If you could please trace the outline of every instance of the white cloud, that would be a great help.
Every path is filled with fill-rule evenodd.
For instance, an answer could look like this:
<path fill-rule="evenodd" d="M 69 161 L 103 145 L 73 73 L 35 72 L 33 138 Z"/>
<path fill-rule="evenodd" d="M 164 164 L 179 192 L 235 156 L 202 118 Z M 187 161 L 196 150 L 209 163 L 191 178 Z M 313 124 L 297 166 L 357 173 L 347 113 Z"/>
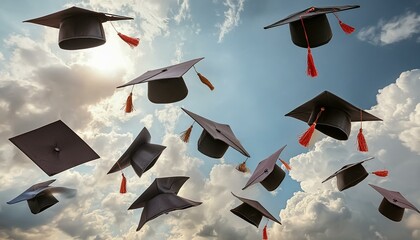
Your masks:
<path fill-rule="evenodd" d="M 420 15 L 414 12 L 407 12 L 403 15 L 397 16 L 388 21 L 380 20 L 376 26 L 371 26 L 365 27 L 361 29 L 357 36 L 360 40 L 369 42 L 375 45 L 386 45 L 408 39 L 416 35 L 420 32 Z"/>
<path fill-rule="evenodd" d="M 177 0 L 178 5 L 180 5 L 180 9 L 179 9 L 178 13 L 174 16 L 174 19 L 178 24 L 183 20 L 191 18 L 190 12 L 189 1 L 190 0 L 182 0 L 182 3 L 180 4 L 180 0 Z"/>
<path fill-rule="evenodd" d="M 402 223 L 392 222 L 380 214 L 377 209 L 383 197 L 366 184 L 370 183 L 400 192 L 416 206 L 420 206 L 420 194 L 417 184 L 411 184 L 420 181 L 418 156 L 419 157 L 417 129 L 420 125 L 418 114 L 420 99 L 420 70 L 413 70 L 402 73 L 395 83 L 390 85 L 379 91 L 377 97 L 378 103 L 369 111 L 376 116 L 382 118 L 384 122 L 368 122 L 364 124 L 364 131 L 369 147 L 369 152 L 365 154 L 357 152 L 355 143 L 358 127 L 354 127 L 350 137 L 348 141 L 338 141 L 328 137 L 316 143 L 314 147 L 307 152 L 292 158 L 289 162 L 293 169 L 290 173 L 291 178 L 299 182 L 303 191 L 296 192 L 292 198 L 288 200 L 286 208 L 281 211 L 282 226 L 275 226 L 271 229 L 272 235 L 275 239 L 420 239 L 418 228 L 419 218 L 417 213 L 406 209 Z M 368 172 L 386 168 L 390 173 L 387 178 L 381 178 L 371 175 L 356 186 L 341 192 L 337 190 L 335 178 L 323 184 L 323 180 L 346 164 L 364 159 L 367 156 L 374 156 L 375 159 L 364 164 Z"/>
<path fill-rule="evenodd" d="M 217 26 L 220 30 L 218 40 L 219 44 L 223 40 L 224 36 L 231 31 L 235 27 L 239 25 L 240 19 L 240 15 L 244 8 L 244 1 L 246 0 L 225 0 L 224 4 L 228 9 L 224 12 L 224 16 L 225 18 L 223 23 L 221 24 L 217 24 Z"/>

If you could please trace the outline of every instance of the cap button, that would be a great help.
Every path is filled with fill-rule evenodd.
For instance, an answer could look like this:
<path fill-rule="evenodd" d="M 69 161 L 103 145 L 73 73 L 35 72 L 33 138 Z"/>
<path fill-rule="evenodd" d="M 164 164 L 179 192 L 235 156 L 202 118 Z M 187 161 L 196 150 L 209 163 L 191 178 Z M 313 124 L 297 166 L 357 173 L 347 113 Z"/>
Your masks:
<path fill-rule="evenodd" d="M 55 147 L 54 150 L 56 152 L 60 152 L 60 149 L 57 147 Z"/>

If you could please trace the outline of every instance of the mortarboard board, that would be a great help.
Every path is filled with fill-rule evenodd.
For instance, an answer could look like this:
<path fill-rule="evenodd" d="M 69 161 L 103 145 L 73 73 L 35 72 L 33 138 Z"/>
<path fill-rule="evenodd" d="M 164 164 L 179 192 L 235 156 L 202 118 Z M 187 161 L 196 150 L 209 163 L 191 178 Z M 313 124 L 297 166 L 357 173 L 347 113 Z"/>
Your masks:
<path fill-rule="evenodd" d="M 259 182 L 269 191 L 273 191 L 278 187 L 285 177 L 285 173 L 276 163 L 281 153 L 284 149 L 287 146 L 285 145 L 274 153 L 259 163 L 256 168 L 252 175 L 242 190 L 244 190 L 249 187 L 249 186 Z"/>
<path fill-rule="evenodd" d="M 151 136 L 147 128 L 143 128 L 136 138 L 133 142 L 119 159 L 109 171 L 108 174 L 116 172 L 121 170 L 131 165 L 138 176 L 141 177 L 143 173 L 153 167 L 163 151 L 167 147 L 162 145 L 154 144 L 150 144 Z"/>
<path fill-rule="evenodd" d="M 235 208 L 230 210 L 233 213 L 249 223 L 250 223 L 258 228 L 263 216 L 276 222 L 280 224 L 282 224 L 273 216 L 258 202 L 254 200 L 244 198 L 237 196 L 233 193 L 231 194 L 243 202 L 242 204 Z"/>
<path fill-rule="evenodd" d="M 71 129 L 59 119 L 58 121 L 51 123 L 39 128 L 9 139 L 14 144 L 48 175 L 51 176 L 89 161 L 99 158 L 99 155 L 88 145 Z"/>
<path fill-rule="evenodd" d="M 90 48 L 99 46 L 105 43 L 106 41 L 105 35 L 102 23 L 110 21 L 112 25 L 112 21 L 125 20 L 130 20 L 134 18 L 99 12 L 97 12 L 73 6 L 73 7 L 60 11 L 41 17 L 24 21 L 49 27 L 55 28 L 59 28 L 59 44 L 60 48 L 68 50 L 74 50 Z M 129 37 L 123 34 L 119 33 L 117 34 L 132 47 L 138 45 L 140 39 Z"/>
<path fill-rule="evenodd" d="M 263 28 L 266 29 L 289 24 L 292 42 L 296 45 L 303 48 L 308 48 L 308 75 L 315 77 L 317 74 L 310 49 L 313 48 L 324 45 L 330 41 L 333 35 L 326 14 L 333 13 L 338 20 L 340 25 L 345 32 L 349 34 L 353 32 L 354 28 L 343 23 L 337 16 L 336 12 L 348 10 L 361 7 L 357 5 L 350 5 L 346 6 L 336 6 L 319 8 L 317 7 L 311 7 L 299 12 L 292 14 L 285 18 Z"/>
<path fill-rule="evenodd" d="M 174 65 L 148 71 L 135 79 L 116 88 L 120 88 L 132 85 L 134 88 L 134 85 L 148 82 L 148 97 L 151 102 L 156 103 L 171 103 L 183 100 L 187 96 L 188 92 L 183 76 L 187 71 L 204 58 L 198 58 Z M 196 71 L 200 79 L 204 84 L 208 85 L 211 90 L 215 89 L 206 78 Z M 131 92 L 126 104 L 126 112 L 132 111 L 128 106 L 132 105 Z"/>
<path fill-rule="evenodd" d="M 218 123 L 198 115 L 187 110 L 183 108 L 181 109 L 185 112 L 199 124 L 203 129 L 198 141 L 198 150 L 205 155 L 214 158 L 220 158 L 224 155 L 228 148 L 230 146 L 235 149 L 239 152 L 247 157 L 251 157 L 249 154 L 241 144 L 239 140 L 237 139 L 229 125 L 225 124 Z M 182 139 L 187 142 L 189 138 L 189 135 L 192 129 L 192 125 L 187 131 L 189 131 L 187 138 Z"/>
<path fill-rule="evenodd" d="M 374 159 L 374 157 L 371 157 L 356 163 L 346 165 L 323 181 L 321 182 L 323 183 L 329 180 L 334 177 L 337 177 L 337 186 L 340 192 L 348 188 L 352 187 L 356 185 L 362 181 L 368 176 L 368 172 L 366 170 L 361 164 L 365 162 Z"/>
<path fill-rule="evenodd" d="M 70 197 L 74 195 L 77 190 L 63 187 L 54 187 L 49 185 L 55 181 L 55 179 L 36 184 L 32 186 L 15 198 L 6 204 L 14 204 L 23 201 L 27 201 L 29 207 L 32 213 L 35 214 L 39 213 L 56 204 L 58 201 L 53 195 L 53 193 L 63 193 Z"/>
<path fill-rule="evenodd" d="M 360 121 L 382 121 L 382 120 L 371 114 L 357 107 L 335 95 L 327 91 L 325 91 L 285 115 L 308 123 L 311 127 L 301 137 L 299 141 L 302 146 L 307 146 L 314 130 L 315 129 L 329 136 L 338 140 L 347 140 L 349 136 L 351 128 L 351 122 Z M 362 136 L 364 138 L 362 132 L 362 128 L 360 128 L 358 138 L 359 142 Z M 363 149 L 358 148 L 361 151 L 367 151 L 367 146 Z"/>
<path fill-rule="evenodd" d="M 164 213 L 168 213 L 172 211 L 185 209 L 196 206 L 200 205 L 202 203 L 179 197 L 177 194 L 182 186 L 190 178 L 188 177 L 179 176 L 175 177 L 156 178 L 152 184 L 147 188 L 139 198 L 135 200 L 128 210 L 140 208 L 144 208 L 141 216 L 137 231 L 141 229 L 145 223 L 156 218 Z"/>
<path fill-rule="evenodd" d="M 401 221 L 404 213 L 405 208 L 413 210 L 420 213 L 418 209 L 406 199 L 398 192 L 389 190 L 376 186 L 372 184 L 368 184 L 377 191 L 384 197 L 378 209 L 380 213 L 389 219 L 393 221 L 397 222 Z"/>

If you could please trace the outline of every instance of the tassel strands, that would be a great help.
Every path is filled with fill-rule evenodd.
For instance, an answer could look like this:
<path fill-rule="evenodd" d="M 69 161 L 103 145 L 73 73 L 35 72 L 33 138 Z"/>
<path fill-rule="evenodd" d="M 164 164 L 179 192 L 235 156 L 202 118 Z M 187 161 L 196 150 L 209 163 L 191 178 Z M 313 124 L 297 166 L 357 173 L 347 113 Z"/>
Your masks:
<path fill-rule="evenodd" d="M 111 21 L 110 22 L 115 31 L 117 32 L 118 36 L 132 48 L 137 47 L 139 44 L 140 40 L 139 38 L 131 37 L 121 33 L 118 31 L 117 30 Z"/>
<path fill-rule="evenodd" d="M 355 30 L 355 28 L 351 26 L 346 24 L 340 20 L 335 12 L 333 12 L 339 23 L 339 24 L 342 29 L 346 34 L 350 34 L 354 32 Z"/>
<path fill-rule="evenodd" d="M 299 140 L 299 142 L 302 146 L 307 147 L 315 130 L 316 125 L 319 117 L 320 117 L 321 114 L 325 109 L 323 106 L 318 113 L 316 118 L 314 122 L 312 124 L 307 131 L 302 134 Z"/>
<path fill-rule="evenodd" d="M 125 105 L 123 106 L 125 113 L 130 113 L 134 111 L 134 107 L 133 103 L 132 94 L 134 88 L 134 84 L 129 95 L 127 98 Z"/>
<path fill-rule="evenodd" d="M 378 170 L 380 171 L 375 171 L 371 173 L 373 174 L 380 177 L 387 177 L 388 175 L 388 170 Z"/>
<path fill-rule="evenodd" d="M 358 150 L 362 152 L 368 152 L 368 147 L 367 143 L 363 134 L 362 123 L 362 111 L 360 111 L 360 118 L 361 124 L 358 135 L 357 136 L 357 140 Z"/>
<path fill-rule="evenodd" d="M 141 39 L 137 38 L 130 37 L 119 32 L 118 31 L 118 36 L 132 48 L 137 47 L 139 44 L 140 40 Z"/>
<path fill-rule="evenodd" d="M 200 73 L 196 70 L 195 66 L 193 66 L 193 67 L 201 82 L 207 86 L 208 86 L 211 91 L 215 90 L 214 89 L 214 87 L 210 81 Z"/>
<path fill-rule="evenodd" d="M 263 235 L 262 240 L 268 240 L 267 227 L 267 225 L 265 225 L 263 229 Z"/>
<path fill-rule="evenodd" d="M 122 173 L 122 178 L 120 186 L 120 192 L 121 194 L 125 194 L 127 191 L 127 180 L 123 172 L 122 171 L 121 167 L 118 161 L 117 162 L 118 166 L 120 170 Z"/>
<path fill-rule="evenodd" d="M 188 143 L 189 141 L 190 136 L 192 131 L 193 126 L 195 122 L 189 127 L 189 128 L 181 133 L 180 137 L 183 142 Z"/>
<path fill-rule="evenodd" d="M 307 75 L 313 77 L 317 77 L 318 75 L 318 74 L 314 61 L 309 43 L 309 42 L 306 30 L 302 16 L 300 18 L 304 32 L 305 37 L 307 44 Z M 307 11 L 310 12 L 311 10 L 311 9 Z"/>
<path fill-rule="evenodd" d="M 246 160 L 234 168 L 237 170 L 244 173 L 250 172 L 250 169 L 246 166 L 246 162 L 248 159 L 247 157 Z"/>
<path fill-rule="evenodd" d="M 279 159 L 288 171 L 292 170 L 291 166 L 286 162 L 284 160 L 280 159 Z"/>
<path fill-rule="evenodd" d="M 127 183 L 126 176 L 125 178 L 124 173 L 122 173 L 122 179 L 120 187 L 120 193 L 124 194 L 125 193 L 127 192 L 126 181 Z"/>

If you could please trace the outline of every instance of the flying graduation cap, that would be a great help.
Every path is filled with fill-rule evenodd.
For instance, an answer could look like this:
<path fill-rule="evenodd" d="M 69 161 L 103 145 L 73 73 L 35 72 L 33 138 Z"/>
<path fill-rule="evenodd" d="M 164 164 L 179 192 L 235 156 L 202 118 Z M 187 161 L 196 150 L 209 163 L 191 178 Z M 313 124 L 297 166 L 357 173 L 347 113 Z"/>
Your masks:
<path fill-rule="evenodd" d="M 73 6 L 67 9 L 60 11 L 41 17 L 24 21 L 45 26 L 59 29 L 59 47 L 66 50 L 76 50 L 96 47 L 102 45 L 106 42 L 105 34 L 102 23 L 110 21 L 112 25 L 112 21 L 127 20 L 131 20 L 134 18 L 99 12 L 97 12 Z M 127 36 L 117 31 L 122 40 L 123 40 L 132 47 L 139 45 L 139 39 Z"/>
<path fill-rule="evenodd" d="M 259 163 L 256 168 L 252 175 L 242 190 L 244 190 L 250 186 L 257 183 L 261 183 L 268 191 L 272 191 L 276 189 L 281 183 L 285 177 L 285 173 L 276 163 L 281 153 L 284 149 L 287 146 L 285 145 L 274 153 Z"/>
<path fill-rule="evenodd" d="M 60 120 L 31 131 L 8 139 L 21 150 L 25 154 L 49 176 L 51 176 L 84 163 L 99 158 L 99 155 L 72 130 L 65 123 Z"/>
<path fill-rule="evenodd" d="M 420 213 L 420 211 L 411 203 L 406 199 L 398 192 L 389 190 L 376 186 L 372 184 L 368 184 L 377 191 L 384 197 L 378 209 L 380 213 L 389 219 L 396 222 L 400 222 L 404 214 L 404 209 L 410 209 Z"/>
<path fill-rule="evenodd" d="M 299 12 L 292 14 L 285 18 L 263 28 L 266 29 L 289 24 L 292 42 L 296 45 L 303 48 L 307 48 L 308 52 L 308 65 L 307 74 L 312 77 L 317 77 L 317 71 L 312 57 L 311 48 L 318 47 L 328 43 L 331 39 L 333 35 L 326 14 L 333 13 L 337 19 L 343 31 L 348 34 L 353 33 L 354 28 L 342 22 L 338 17 L 337 12 L 361 7 L 357 5 L 348 5 L 346 6 L 340 6 L 324 7 L 320 8 L 316 7 L 311 7 Z"/>
<path fill-rule="evenodd" d="M 55 179 L 35 184 L 15 198 L 6 204 L 14 204 L 23 201 L 27 201 L 28 205 L 30 209 L 33 214 L 37 214 L 43 211 L 59 202 L 53 195 L 53 193 L 61 193 L 65 194 L 65 196 L 69 197 L 73 197 L 78 190 L 62 187 L 54 187 L 49 185 L 55 181 Z"/>
<path fill-rule="evenodd" d="M 228 148 L 230 146 L 245 156 L 250 157 L 249 153 L 245 149 L 241 144 L 239 140 L 237 139 L 229 125 L 225 124 L 218 123 L 198 115 L 183 108 L 181 109 L 188 114 L 191 118 L 200 125 L 203 129 L 198 141 L 198 150 L 205 155 L 209 157 L 216 158 L 220 158 L 224 155 Z M 181 138 L 184 142 L 188 142 L 190 134 L 192 130 L 193 124 L 182 134 Z"/>
<path fill-rule="evenodd" d="M 351 126 L 351 122 L 360 121 L 382 121 L 382 120 L 371 114 L 357 107 L 335 95 L 327 91 L 325 91 L 285 115 L 308 123 L 311 127 L 299 138 L 299 143 L 304 146 L 307 147 L 314 131 L 316 129 L 326 135 L 338 140 L 347 140 L 350 134 Z M 361 125 L 357 138 L 359 151 L 369 151 L 362 131 L 362 127 Z"/>
<path fill-rule="evenodd" d="M 242 203 L 242 204 L 235 208 L 230 210 L 233 213 L 244 220 L 258 228 L 263 216 L 277 223 L 282 224 L 273 216 L 257 201 L 237 196 L 233 193 L 231 194 L 243 202 Z"/>
<path fill-rule="evenodd" d="M 162 145 L 154 144 L 150 144 L 151 136 L 148 130 L 144 127 L 133 142 L 119 159 L 109 171 L 108 174 L 120 171 L 125 168 L 131 165 L 138 176 L 141 177 L 143 173 L 153 167 L 163 151 L 167 147 Z M 123 173 L 122 175 L 122 181 L 120 191 L 120 193 L 126 193 L 126 179 Z"/>
<path fill-rule="evenodd" d="M 174 65 L 148 71 L 135 79 L 127 83 L 117 87 L 118 88 L 129 86 L 133 86 L 142 83 L 148 83 L 148 97 L 151 102 L 156 103 L 171 103 L 183 100 L 187 96 L 188 92 L 183 76 L 189 69 L 193 67 L 197 74 L 200 80 L 212 90 L 215 89 L 209 80 L 196 71 L 194 65 L 205 58 L 198 58 Z M 132 92 L 129 96 L 127 99 L 126 108 L 126 112 L 132 112 Z"/>
<path fill-rule="evenodd" d="M 368 173 L 362 164 L 367 161 L 374 159 L 374 157 L 370 157 L 366 159 L 356 163 L 346 165 L 323 181 L 321 182 L 323 183 L 333 178 L 333 177 L 337 177 L 337 186 L 340 192 L 356 185 L 365 179 L 368 175 Z M 371 173 L 381 177 L 386 177 L 388 173 L 388 171 L 384 170 L 380 171 L 376 171 Z"/>
<path fill-rule="evenodd" d="M 132 209 L 143 208 L 143 209 L 138 227 L 136 231 L 140 230 L 147 222 L 154 219 L 163 214 L 168 213 L 172 211 L 185 209 L 197 206 L 202 203 L 194 201 L 184 198 L 178 196 L 177 194 L 182 186 L 190 177 L 176 176 L 177 177 L 156 178 L 154 181 L 143 193 L 129 208 L 130 211 Z"/>

